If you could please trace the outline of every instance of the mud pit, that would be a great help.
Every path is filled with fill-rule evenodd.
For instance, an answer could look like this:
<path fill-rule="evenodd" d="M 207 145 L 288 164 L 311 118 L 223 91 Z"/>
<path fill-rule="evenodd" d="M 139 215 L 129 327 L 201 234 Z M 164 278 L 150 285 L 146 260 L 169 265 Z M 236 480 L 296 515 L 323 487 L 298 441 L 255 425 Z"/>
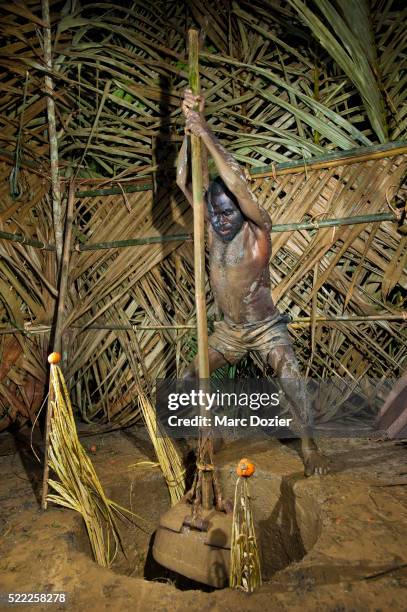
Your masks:
<path fill-rule="evenodd" d="M 139 527 L 124 524 L 121 529 L 127 556 L 119 555 L 111 570 L 98 567 L 93 561 L 81 518 L 75 512 L 52 506 L 45 514 L 37 506 L 42 472 L 33 459 L 27 443 L 28 431 L 0 436 L 1 473 L 0 500 L 1 593 L 66 591 L 68 600 L 67 606 L 52 604 L 53 609 L 85 610 L 91 607 L 103 610 L 230 610 L 238 608 L 245 610 L 328 610 L 333 612 L 405 610 L 407 598 L 407 488 L 404 484 L 406 448 L 403 444 L 381 443 L 364 440 L 322 441 L 323 450 L 336 462 L 335 471 L 327 477 L 303 479 L 302 465 L 294 445 L 283 445 L 274 440 L 231 444 L 218 453 L 217 462 L 224 492 L 232 497 L 237 459 L 246 454 L 258 465 L 256 475 L 251 481 L 256 527 L 260 546 L 264 585 L 251 596 L 228 589 L 213 591 L 208 588 L 196 591 L 197 585 L 157 565 L 151 557 L 151 539 L 161 514 L 169 507 L 169 498 L 159 468 L 133 467 L 138 461 L 154 461 L 152 448 L 139 429 L 81 437 L 85 448 L 97 447 L 92 459 L 108 495 L 140 515 Z"/>

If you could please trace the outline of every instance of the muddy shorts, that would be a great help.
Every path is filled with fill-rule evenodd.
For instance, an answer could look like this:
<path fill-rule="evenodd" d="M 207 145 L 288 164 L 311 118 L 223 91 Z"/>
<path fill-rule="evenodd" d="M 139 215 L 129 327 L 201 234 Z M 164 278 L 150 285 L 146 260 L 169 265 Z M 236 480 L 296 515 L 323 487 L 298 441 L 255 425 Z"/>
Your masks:
<path fill-rule="evenodd" d="M 286 345 L 293 345 L 287 329 L 287 324 L 290 320 L 289 316 L 282 315 L 277 309 L 270 318 L 255 323 L 245 324 L 235 324 L 224 321 L 214 323 L 215 328 L 214 332 L 208 339 L 209 346 L 222 354 L 229 363 L 233 364 L 239 361 L 250 351 L 257 352 L 264 361 L 266 361 L 271 350 L 278 346 Z"/>

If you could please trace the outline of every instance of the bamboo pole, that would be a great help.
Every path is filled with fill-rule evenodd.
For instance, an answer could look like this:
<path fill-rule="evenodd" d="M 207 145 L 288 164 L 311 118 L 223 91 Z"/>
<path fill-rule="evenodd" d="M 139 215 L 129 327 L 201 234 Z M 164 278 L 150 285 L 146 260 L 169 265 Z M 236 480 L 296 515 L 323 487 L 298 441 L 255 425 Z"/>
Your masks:
<path fill-rule="evenodd" d="M 250 168 L 250 173 L 254 178 L 271 177 L 278 176 L 319 169 L 327 169 L 357 163 L 376 160 L 388 157 L 392 157 L 407 153 L 407 142 L 403 141 L 397 142 L 389 143 L 382 145 L 374 145 L 370 147 L 361 147 L 327 155 L 310 158 L 307 160 L 298 160 L 276 164 L 274 168 L 269 166 L 257 167 Z"/>
<path fill-rule="evenodd" d="M 359 323 L 388 322 L 407 322 L 407 311 L 402 311 L 397 314 L 381 315 L 342 315 L 335 317 L 316 316 L 315 321 L 316 325 L 320 324 L 341 322 L 347 324 Z M 90 325 L 89 326 L 71 325 L 66 329 L 77 329 L 81 332 L 85 332 L 89 330 L 123 331 L 130 330 L 128 331 L 163 330 L 177 330 L 186 329 L 195 330 L 197 326 L 193 324 L 163 325 L 126 325 L 118 326 L 106 324 Z M 52 326 L 41 326 L 41 329 L 28 329 L 15 327 L 9 328 L 0 326 L 0 335 L 17 333 L 32 334 L 48 333 Z M 294 329 L 310 326 L 311 322 L 311 317 L 299 317 L 294 319 L 287 325 Z"/>
<path fill-rule="evenodd" d="M 407 141 L 395 141 L 382 145 L 363 146 L 322 156 L 311 157 L 306 160 L 303 159 L 278 163 L 270 165 L 249 168 L 249 172 L 253 178 L 272 177 L 298 173 L 305 170 L 324 169 L 396 156 L 407 153 Z M 146 191 L 152 190 L 153 182 L 146 182 L 146 177 L 133 178 L 131 183 L 121 187 L 112 187 L 104 189 L 81 190 L 76 193 L 76 198 L 82 198 L 102 195 L 108 195 Z M 22 159 L 20 164 L 45 178 L 49 178 L 41 170 L 41 166 L 29 160 Z M 0 148 L 0 158 L 12 163 L 15 156 L 5 149 Z M 93 184 L 106 184 L 106 178 L 92 179 Z M 155 173 L 155 168 L 150 170 Z M 114 178 L 109 180 L 113 182 Z"/>
<path fill-rule="evenodd" d="M 153 183 L 139 182 L 138 184 L 134 184 L 126 185 L 122 187 L 113 187 L 105 189 L 98 189 L 77 191 L 75 195 L 77 199 L 78 198 L 92 197 L 102 195 L 111 195 L 127 193 L 132 193 L 152 190 L 153 186 Z"/>
<path fill-rule="evenodd" d="M 57 265 L 58 270 L 62 255 L 63 241 L 61 198 L 58 163 L 58 150 L 53 83 L 52 78 L 47 74 L 44 79 L 47 103 L 48 127 L 48 132 L 50 152 L 50 163 L 51 185 L 52 205 Z M 48 458 L 50 426 L 52 414 L 52 384 L 50 383 L 47 408 L 45 431 L 44 466 L 43 477 L 42 500 L 42 507 L 45 511 L 47 507 L 48 480 L 49 470 Z M 51 28 L 50 21 L 49 4 L 48 0 L 42 0 L 42 18 L 45 23 L 44 34 L 44 61 L 49 71 L 52 72 Z"/>
<path fill-rule="evenodd" d="M 50 152 L 50 167 L 53 217 L 56 248 L 57 260 L 58 267 L 62 256 L 63 240 L 61 194 L 59 178 L 59 162 L 54 96 L 54 87 L 52 79 L 49 75 L 45 75 L 45 87 L 47 103 L 48 129 Z M 52 71 L 51 29 L 50 21 L 49 4 L 48 0 L 42 0 L 42 18 L 46 25 L 44 29 L 44 60 L 48 70 Z"/>
<path fill-rule="evenodd" d="M 194 218 L 194 258 L 195 280 L 195 295 L 197 318 L 198 356 L 199 379 L 209 379 L 208 341 L 205 292 L 205 256 L 204 233 L 204 210 L 202 165 L 201 142 L 199 137 L 191 134 L 192 162 L 192 183 Z M 189 82 L 192 93 L 199 96 L 200 90 L 199 65 L 199 34 L 197 30 L 189 29 Z"/>
<path fill-rule="evenodd" d="M 390 213 L 379 213 L 349 217 L 292 223 L 282 224 L 276 224 L 272 226 L 271 233 L 275 233 L 291 231 L 321 229 L 319 228 L 372 223 L 381 221 L 398 222 L 394 214 Z M 76 251 L 94 251 L 113 248 L 122 248 L 175 241 L 183 241 L 192 240 L 191 234 L 186 233 L 182 234 L 154 236 L 107 242 L 78 244 L 74 247 Z M 55 245 L 46 243 L 20 235 L 6 232 L 0 231 L 0 239 L 17 242 L 41 249 L 51 251 L 55 251 Z"/>
<path fill-rule="evenodd" d="M 384 221 L 397 222 L 394 213 L 380 213 L 350 217 L 293 223 L 281 224 L 276 224 L 272 226 L 271 233 L 276 233 L 301 230 L 312 230 L 327 227 L 331 227 L 362 224 Z M 75 250 L 79 251 L 98 250 L 113 248 L 123 248 L 148 244 L 176 241 L 183 241 L 192 239 L 191 234 L 178 234 L 176 235 L 170 235 L 147 237 L 117 241 L 88 244 L 79 244 L 75 245 Z"/>
<path fill-rule="evenodd" d="M 84 244 L 75 244 L 75 250 L 80 251 L 99 250 L 113 248 L 121 248 L 151 244 L 175 241 L 182 241 L 191 240 L 192 238 L 191 234 L 184 234 L 155 236 L 108 242 Z"/>
<path fill-rule="evenodd" d="M 276 224 L 272 226 L 271 233 L 276 233 L 290 231 L 317 229 L 327 227 L 333 227 L 351 225 L 363 224 L 375 222 L 386 221 L 396 222 L 398 221 L 394 214 L 390 212 L 380 213 L 333 219 L 327 219 L 294 223 L 280 224 Z"/>
<path fill-rule="evenodd" d="M 81 331 L 86 331 L 89 329 L 114 330 L 130 330 L 134 331 L 143 330 L 173 330 L 192 329 L 196 329 L 196 325 L 192 324 L 175 324 L 173 325 L 124 325 L 120 326 L 106 325 L 101 325 L 79 326 L 73 325 L 69 327 L 78 329 Z"/>
<path fill-rule="evenodd" d="M 315 324 L 320 325 L 340 322 L 341 323 L 349 324 L 358 323 L 381 322 L 388 322 L 392 321 L 396 322 L 401 321 L 407 322 L 407 311 L 403 311 L 398 314 L 386 315 L 343 315 L 335 317 L 315 316 Z M 310 326 L 312 323 L 312 317 L 300 317 L 294 319 L 287 325 L 293 329 L 299 329 Z"/>
<path fill-rule="evenodd" d="M 334 317 L 316 316 L 314 323 L 317 325 L 341 322 L 346 324 L 370 322 L 407 322 L 407 312 L 403 311 L 398 314 L 386 315 L 388 316 L 380 315 L 345 315 Z M 82 327 L 73 325 L 69 328 L 79 329 L 81 333 L 88 330 L 130 330 L 134 331 L 157 330 L 182 330 L 180 329 L 191 330 L 196 329 L 196 325 L 191 324 L 189 325 L 125 325 L 121 326 L 97 325 L 86 326 Z M 310 326 L 313 322 L 311 317 L 300 317 L 292 320 L 288 325 L 291 329 L 299 329 Z"/>
<path fill-rule="evenodd" d="M 67 291 L 70 257 L 71 250 L 70 246 L 72 234 L 73 211 L 75 195 L 75 184 L 72 180 L 69 186 L 67 209 L 64 241 L 62 257 L 60 269 L 60 277 L 57 312 L 54 331 L 53 348 L 54 352 L 62 353 L 62 334 L 64 322 L 64 316 L 65 302 Z"/>
<path fill-rule="evenodd" d="M 62 353 L 62 336 L 64 316 L 65 301 L 67 289 L 70 255 L 70 245 L 72 234 L 73 208 L 74 203 L 75 183 L 71 181 L 69 188 L 64 241 L 62 256 L 60 264 L 60 274 L 57 310 L 53 338 L 53 353 Z M 47 507 L 48 483 L 49 469 L 48 454 L 50 442 L 49 438 L 53 407 L 52 402 L 53 386 L 50 377 L 49 397 L 47 407 L 45 433 L 44 465 L 43 476 L 42 501 L 42 507 L 45 511 Z"/>
<path fill-rule="evenodd" d="M 311 157 L 311 158 L 278 163 L 272 165 L 253 167 L 249 169 L 249 173 L 254 179 L 281 176 L 318 169 L 327 169 L 340 166 L 392 157 L 403 154 L 407 154 L 407 143 L 404 141 L 396 141 L 385 145 L 373 145 L 369 147 L 361 147 L 322 156 Z M 122 189 L 113 187 L 108 189 L 81 191 L 77 193 L 77 197 L 87 197 L 95 195 L 109 195 L 122 193 Z M 154 187 L 152 183 L 144 183 L 144 185 L 139 178 L 140 183 L 137 185 L 129 185 L 124 188 L 125 193 L 150 190 Z"/>
<path fill-rule="evenodd" d="M 33 239 L 25 237 L 27 236 L 0 231 L 0 239 L 16 242 L 37 248 L 44 250 L 51 251 L 55 251 L 55 245 L 49 244 L 44 243 L 40 241 Z"/>

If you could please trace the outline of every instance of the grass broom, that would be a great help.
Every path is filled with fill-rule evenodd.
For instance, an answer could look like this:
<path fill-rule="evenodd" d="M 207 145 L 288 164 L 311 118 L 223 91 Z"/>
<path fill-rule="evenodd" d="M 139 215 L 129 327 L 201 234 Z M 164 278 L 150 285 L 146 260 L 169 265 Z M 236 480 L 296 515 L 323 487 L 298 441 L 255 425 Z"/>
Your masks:
<path fill-rule="evenodd" d="M 99 565 L 108 567 L 112 564 L 120 546 L 123 549 L 119 531 L 117 527 L 116 516 L 127 519 L 126 514 L 137 516 L 106 497 L 99 479 L 89 458 L 79 441 L 69 396 L 61 369 L 56 365 L 61 357 L 58 353 L 52 353 L 48 359 L 51 364 L 50 381 L 54 398 L 51 402 L 51 411 L 48 452 L 48 463 L 57 476 L 59 480 L 48 478 L 48 484 L 56 493 L 47 495 L 47 500 L 79 512 L 84 520 L 95 560 Z"/>
<path fill-rule="evenodd" d="M 248 479 L 255 471 L 255 465 L 245 458 L 240 460 L 237 469 L 238 478 L 236 483 L 235 490 L 234 508 L 232 524 L 231 553 L 230 578 L 230 587 L 240 589 L 246 592 L 251 593 L 261 585 L 261 569 L 255 533 Z"/>
<path fill-rule="evenodd" d="M 149 435 L 154 447 L 156 455 L 169 490 L 172 505 L 176 504 L 184 494 L 185 490 L 185 469 L 183 465 L 182 460 L 175 446 L 172 441 L 166 434 L 163 428 L 157 420 L 155 411 L 153 407 L 145 394 L 140 391 L 138 397 L 143 416 Z"/>

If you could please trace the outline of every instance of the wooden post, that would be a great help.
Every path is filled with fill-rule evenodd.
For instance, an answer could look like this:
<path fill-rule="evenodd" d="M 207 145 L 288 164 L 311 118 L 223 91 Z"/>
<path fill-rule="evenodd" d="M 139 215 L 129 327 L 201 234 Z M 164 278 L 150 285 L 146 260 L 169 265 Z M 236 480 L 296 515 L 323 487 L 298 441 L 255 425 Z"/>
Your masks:
<path fill-rule="evenodd" d="M 65 300 L 67 291 L 70 257 L 70 246 L 72 235 L 72 228 L 73 210 L 75 195 L 75 184 L 72 179 L 69 188 L 65 232 L 60 271 L 59 288 L 57 310 L 53 342 L 53 349 L 54 353 L 62 353 L 62 338 L 64 323 L 64 316 Z M 55 398 L 52 381 L 52 374 L 50 371 L 49 398 L 48 396 L 45 430 L 44 457 L 43 479 L 42 494 L 42 509 L 46 511 L 47 505 L 49 466 L 48 459 L 50 430 L 52 415 L 52 403 Z M 53 366 L 51 364 L 51 371 Z"/>
<path fill-rule="evenodd" d="M 69 269 L 71 248 L 73 214 L 73 210 L 75 197 L 75 182 L 72 180 L 69 186 L 65 231 L 62 256 L 60 268 L 60 274 L 57 311 L 54 332 L 53 351 L 55 352 L 62 353 L 62 335 L 64 323 L 64 313 L 67 290 Z"/>
<path fill-rule="evenodd" d="M 52 202 L 53 218 L 58 270 L 62 252 L 63 237 L 62 220 L 61 195 L 59 178 L 58 157 L 58 149 L 54 95 L 54 87 L 52 78 L 48 75 L 44 76 L 47 104 L 48 126 L 48 133 L 50 152 L 50 168 L 51 180 Z M 48 70 L 52 71 L 51 31 L 49 7 L 49 0 L 42 0 L 42 18 L 46 25 L 44 29 L 44 60 Z"/>
<path fill-rule="evenodd" d="M 204 215 L 203 182 L 201 142 L 199 136 L 191 135 L 193 208 L 194 212 L 194 257 L 195 279 L 195 296 L 197 316 L 198 356 L 199 379 L 209 379 L 208 341 L 206 309 L 205 288 L 205 257 L 204 234 Z M 197 30 L 189 29 L 189 82 L 192 92 L 196 95 L 200 94 L 199 62 L 199 34 Z"/>
<path fill-rule="evenodd" d="M 45 87 L 47 103 L 48 129 L 48 134 L 50 154 L 51 194 L 56 253 L 56 257 L 57 277 L 60 273 L 60 264 L 62 256 L 63 240 L 62 218 L 61 195 L 59 176 L 59 163 L 55 108 L 54 97 L 54 87 L 52 78 L 47 74 L 45 77 Z M 49 472 L 48 457 L 50 424 L 52 415 L 52 406 L 53 392 L 51 380 L 50 384 L 45 429 L 44 462 L 42 498 L 42 507 L 45 511 L 47 507 L 48 479 Z M 49 0 L 42 0 L 42 18 L 45 23 L 44 34 L 44 61 L 50 73 L 52 71 L 51 27 L 49 7 Z"/>

